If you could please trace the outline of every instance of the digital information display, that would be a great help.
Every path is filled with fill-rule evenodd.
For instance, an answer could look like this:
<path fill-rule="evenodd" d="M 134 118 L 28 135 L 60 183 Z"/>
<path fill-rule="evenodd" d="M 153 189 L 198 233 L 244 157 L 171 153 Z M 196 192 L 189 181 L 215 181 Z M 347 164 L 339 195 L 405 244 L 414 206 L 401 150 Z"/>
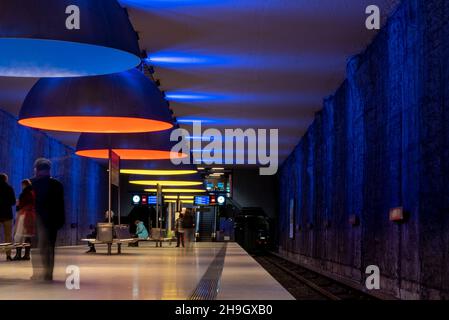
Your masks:
<path fill-rule="evenodd" d="M 135 205 L 156 205 L 157 203 L 157 196 L 153 195 L 148 195 L 136 194 L 132 196 L 132 204 Z"/>
<path fill-rule="evenodd" d="M 152 205 L 156 205 L 157 203 L 157 196 L 148 196 L 148 204 Z"/>
<path fill-rule="evenodd" d="M 194 200 L 195 205 L 209 205 L 210 203 L 210 197 L 208 196 L 195 196 L 195 202 Z"/>

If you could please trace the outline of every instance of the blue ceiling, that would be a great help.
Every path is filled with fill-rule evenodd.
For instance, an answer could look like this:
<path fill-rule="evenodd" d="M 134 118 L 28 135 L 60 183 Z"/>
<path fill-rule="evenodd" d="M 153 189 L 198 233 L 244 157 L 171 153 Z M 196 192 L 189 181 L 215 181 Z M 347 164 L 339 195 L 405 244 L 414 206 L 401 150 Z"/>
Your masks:
<path fill-rule="evenodd" d="M 141 48 L 148 51 L 148 63 L 154 66 L 156 78 L 160 79 L 162 86 L 178 118 L 184 121 L 183 126 L 188 128 L 188 120 L 195 119 L 208 120 L 202 125 L 206 127 L 229 128 L 279 128 L 281 161 L 294 147 L 313 119 L 314 113 L 321 108 L 323 98 L 334 92 L 345 77 L 346 61 L 350 56 L 364 50 L 376 33 L 365 28 L 365 8 L 372 4 L 372 0 L 322 0 L 318 1 L 302 0 L 119 0 L 128 10 L 135 29 L 139 32 Z M 31 79 L 0 78 L 0 107 L 17 115 L 22 100 L 35 80 Z M 384 21 L 399 0 L 377 0 Z M 59 135 L 63 141 L 73 144 L 77 140 L 69 135 Z"/>

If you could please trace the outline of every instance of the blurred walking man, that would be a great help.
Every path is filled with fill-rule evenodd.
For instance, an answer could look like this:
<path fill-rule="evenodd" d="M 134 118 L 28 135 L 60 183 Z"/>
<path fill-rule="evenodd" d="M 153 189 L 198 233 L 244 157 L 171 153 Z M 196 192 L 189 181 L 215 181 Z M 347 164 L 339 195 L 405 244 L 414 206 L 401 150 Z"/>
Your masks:
<path fill-rule="evenodd" d="M 32 280 L 47 281 L 52 281 L 53 277 L 54 259 L 57 234 L 58 230 L 61 229 L 65 222 L 64 192 L 62 184 L 58 181 L 50 177 L 51 163 L 49 159 L 41 158 L 36 160 L 34 165 L 35 177 L 31 179 L 33 188 L 36 195 L 36 223 L 38 247 L 37 255 L 33 254 L 32 260 L 33 268 L 33 273 Z"/>
<path fill-rule="evenodd" d="M 182 224 L 184 231 L 184 240 L 186 244 L 187 249 L 192 249 L 195 239 L 194 240 L 195 228 L 195 219 L 193 211 L 191 208 L 187 208 L 184 215 L 183 219 Z"/>

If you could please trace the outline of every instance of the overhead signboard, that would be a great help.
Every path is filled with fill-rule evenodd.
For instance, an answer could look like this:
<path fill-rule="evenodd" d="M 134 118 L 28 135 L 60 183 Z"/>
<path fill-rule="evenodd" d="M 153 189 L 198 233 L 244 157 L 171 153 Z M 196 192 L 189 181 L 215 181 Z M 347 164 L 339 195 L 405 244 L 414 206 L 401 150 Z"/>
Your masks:
<path fill-rule="evenodd" d="M 109 167 L 111 178 L 111 184 L 116 186 L 119 187 L 120 177 L 120 158 L 116 153 L 111 150 L 110 151 L 110 169 Z"/>
<path fill-rule="evenodd" d="M 208 196 L 195 196 L 194 203 L 195 205 L 204 206 L 210 205 L 210 197 Z"/>

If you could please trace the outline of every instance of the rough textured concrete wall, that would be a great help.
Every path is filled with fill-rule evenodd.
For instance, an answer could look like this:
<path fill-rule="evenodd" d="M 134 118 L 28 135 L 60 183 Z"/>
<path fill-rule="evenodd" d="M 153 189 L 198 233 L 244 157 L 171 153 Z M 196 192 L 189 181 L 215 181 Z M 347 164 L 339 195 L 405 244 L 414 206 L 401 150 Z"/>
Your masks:
<path fill-rule="evenodd" d="M 47 157 L 53 162 L 52 176 L 63 183 L 65 192 L 66 216 L 66 224 L 59 234 L 58 239 L 58 245 L 73 245 L 78 244 L 79 239 L 84 238 L 90 233 L 89 226 L 102 219 L 107 208 L 107 174 L 106 169 L 100 166 L 97 162 L 76 156 L 72 149 L 38 131 L 18 125 L 16 119 L 6 112 L 0 111 L 0 135 L 2 143 L 0 157 L 0 171 L 8 174 L 10 181 L 16 192 L 16 197 L 20 195 L 21 180 L 32 177 L 34 160 L 40 157 Z"/>
<path fill-rule="evenodd" d="M 441 299 L 449 297 L 449 71 L 449 1 L 433 0 L 406 0 L 402 4 L 366 51 L 350 60 L 347 69 L 347 79 L 333 95 L 324 101 L 324 106 L 296 149 L 285 162 L 279 173 L 280 191 L 280 251 L 303 263 L 364 283 L 366 266 L 378 265 L 382 274 L 381 287 L 384 292 L 403 298 Z M 389 222 L 389 209 L 401 206 L 410 217 L 405 223 Z M 295 215 L 295 238 L 289 239 L 289 203 L 292 198 L 296 200 Z M 360 225 L 349 224 L 351 216 L 359 219 Z"/>

